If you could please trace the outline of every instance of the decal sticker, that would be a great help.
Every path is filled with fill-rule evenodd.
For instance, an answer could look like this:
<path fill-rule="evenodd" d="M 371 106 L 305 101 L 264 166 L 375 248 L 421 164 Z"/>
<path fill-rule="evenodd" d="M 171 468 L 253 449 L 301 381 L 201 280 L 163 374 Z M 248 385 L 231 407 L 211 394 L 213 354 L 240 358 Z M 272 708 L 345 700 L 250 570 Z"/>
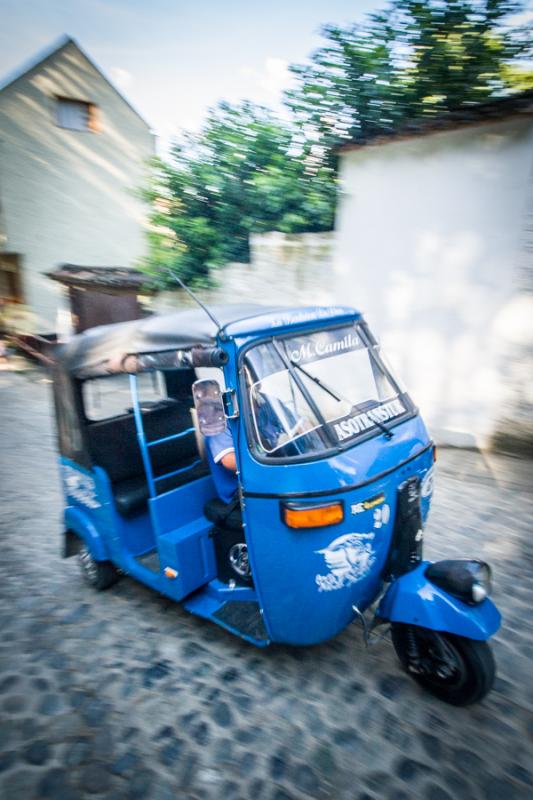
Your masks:
<path fill-rule="evenodd" d="M 72 497 L 80 503 L 91 509 L 96 509 L 102 507 L 97 498 L 95 481 L 92 477 L 69 466 L 63 465 L 62 469 L 66 488 L 66 492 L 68 496 Z"/>
<path fill-rule="evenodd" d="M 316 574 L 315 579 L 319 592 L 336 590 L 349 586 L 365 577 L 369 572 L 375 561 L 375 557 L 372 547 L 372 543 L 375 533 L 349 533 L 335 539 L 325 548 L 314 552 L 323 556 L 329 572 L 324 575 Z"/>
<path fill-rule="evenodd" d="M 359 414 L 346 418 L 332 426 L 340 442 L 375 426 L 375 420 L 383 423 L 395 417 L 405 413 L 406 409 L 399 399 L 395 399 L 381 405 Z"/>
<path fill-rule="evenodd" d="M 265 326 L 269 328 L 286 325 L 334 316 L 346 315 L 347 311 L 346 307 L 331 306 L 329 307 L 314 307 L 308 310 L 297 311 L 271 319 Z"/>
<path fill-rule="evenodd" d="M 378 529 L 385 525 L 389 522 L 390 518 L 390 507 L 387 503 L 381 508 L 376 508 L 373 514 L 374 524 L 374 528 Z"/>
<path fill-rule="evenodd" d="M 421 496 L 425 498 L 431 496 L 433 492 L 434 480 L 434 469 L 432 466 L 426 473 L 422 481 L 421 488 Z"/>
<path fill-rule="evenodd" d="M 386 496 L 382 493 L 381 493 L 362 502 L 357 503 L 351 505 L 351 513 L 355 515 L 374 508 L 384 502 Z"/>

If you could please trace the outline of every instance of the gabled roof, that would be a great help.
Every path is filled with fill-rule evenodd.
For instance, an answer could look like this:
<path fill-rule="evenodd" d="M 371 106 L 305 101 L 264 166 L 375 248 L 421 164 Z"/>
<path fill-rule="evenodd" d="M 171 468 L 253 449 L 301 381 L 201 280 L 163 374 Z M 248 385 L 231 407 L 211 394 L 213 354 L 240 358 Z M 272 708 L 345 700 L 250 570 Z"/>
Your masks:
<path fill-rule="evenodd" d="M 81 47 L 76 40 L 65 34 L 37 53 L 18 67 L 11 71 L 0 80 L 0 93 L 2 92 L 23 77 L 25 77 L 54 57 L 71 45 L 75 47 L 83 57 L 98 74 L 102 77 L 115 93 L 136 115 L 151 131 L 151 127 L 142 116 L 117 88 L 101 69 L 88 55 Z"/>
<path fill-rule="evenodd" d="M 414 119 L 390 132 L 378 132 L 363 139 L 355 139 L 340 145 L 336 150 L 340 154 L 369 145 L 375 146 L 397 140 L 412 138 L 468 126 L 500 121 L 507 118 L 520 116 L 533 115 L 533 89 L 502 98 L 494 99 L 482 103 L 466 105 L 450 112 L 424 118 Z"/>

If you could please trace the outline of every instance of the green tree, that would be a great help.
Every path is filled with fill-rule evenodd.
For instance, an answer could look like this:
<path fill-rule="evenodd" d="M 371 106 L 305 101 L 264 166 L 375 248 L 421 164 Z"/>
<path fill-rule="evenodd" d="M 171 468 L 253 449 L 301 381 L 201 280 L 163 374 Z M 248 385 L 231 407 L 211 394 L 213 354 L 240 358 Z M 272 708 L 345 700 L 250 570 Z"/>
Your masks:
<path fill-rule="evenodd" d="M 175 272 L 190 283 L 205 284 L 212 269 L 230 261 L 247 261 L 249 257 L 249 233 L 276 229 L 287 232 L 328 230 L 332 228 L 335 193 L 335 179 L 332 169 L 314 163 L 311 145 L 299 143 L 290 127 L 279 122 L 266 110 L 246 102 L 235 106 L 223 103 L 210 112 L 203 130 L 197 135 L 188 134 L 172 148 L 170 163 L 158 159 L 153 163 L 152 183 L 144 195 L 151 205 L 150 252 L 144 269 L 161 282 L 168 282 L 168 271 Z"/>
<path fill-rule="evenodd" d="M 346 28 L 330 25 L 323 28 L 326 44 L 315 53 L 307 65 L 292 67 L 298 82 L 285 98 L 293 114 L 293 122 L 283 124 L 267 110 L 246 102 L 236 105 L 222 103 L 209 113 L 204 129 L 197 135 L 186 134 L 172 149 L 170 162 L 154 161 L 153 180 L 145 195 L 151 206 L 150 253 L 144 267 L 158 282 L 168 282 L 168 271 L 177 273 L 189 283 L 207 284 L 211 270 L 230 261 L 247 261 L 249 233 L 275 230 L 290 232 L 330 230 L 333 226 L 336 191 L 336 145 L 348 139 L 363 141 L 375 135 L 392 132 L 411 120 L 425 118 L 533 86 L 533 75 L 526 68 L 531 51 L 531 29 L 512 27 L 512 15 L 523 7 L 514 0 L 392 0 L 384 11 L 367 15 L 363 22 Z"/>
<path fill-rule="evenodd" d="M 393 0 L 385 11 L 369 14 L 363 22 L 346 28 L 330 25 L 322 31 L 328 43 L 314 54 L 309 65 L 291 67 L 297 78 L 297 86 L 287 94 L 287 101 L 301 127 L 320 144 L 326 161 L 331 160 L 334 146 L 347 139 L 363 141 L 377 134 L 388 134 L 410 120 L 443 113 L 507 93 L 523 85 L 527 75 L 516 61 L 531 55 L 530 28 L 511 28 L 509 20 L 523 5 L 512 0 Z"/>

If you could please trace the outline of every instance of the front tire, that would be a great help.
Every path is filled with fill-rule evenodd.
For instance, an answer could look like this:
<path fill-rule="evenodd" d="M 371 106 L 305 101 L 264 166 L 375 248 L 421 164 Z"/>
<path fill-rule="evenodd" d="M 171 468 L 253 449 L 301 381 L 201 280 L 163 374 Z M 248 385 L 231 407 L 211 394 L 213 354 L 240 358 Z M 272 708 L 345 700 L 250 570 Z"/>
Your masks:
<path fill-rule="evenodd" d="M 83 577 L 86 582 L 98 591 L 102 591 L 113 585 L 118 579 L 118 572 L 114 565 L 109 561 L 96 561 L 92 556 L 86 544 L 82 543 L 78 551 L 78 560 Z"/>
<path fill-rule="evenodd" d="M 487 642 L 469 639 L 448 633 L 432 631 L 418 626 L 395 623 L 392 627 L 392 641 L 396 652 L 406 672 L 424 688 L 443 701 L 458 706 L 465 706 L 479 701 L 488 694 L 493 685 L 495 676 L 495 664 L 491 649 Z"/>
<path fill-rule="evenodd" d="M 242 529 L 215 528 L 213 538 L 217 563 L 217 576 L 219 580 L 226 584 L 233 580 L 238 586 L 253 586 L 253 581 L 248 559 L 248 550 Z"/>

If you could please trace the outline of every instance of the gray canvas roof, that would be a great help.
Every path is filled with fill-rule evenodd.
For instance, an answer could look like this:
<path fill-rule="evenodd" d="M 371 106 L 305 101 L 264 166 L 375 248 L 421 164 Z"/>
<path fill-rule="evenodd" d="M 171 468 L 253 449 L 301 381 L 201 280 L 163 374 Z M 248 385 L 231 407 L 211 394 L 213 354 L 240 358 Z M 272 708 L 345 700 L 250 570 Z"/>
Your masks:
<path fill-rule="evenodd" d="M 62 368 L 79 377 L 86 377 L 100 375 L 121 370 L 121 361 L 127 354 L 151 353 L 190 348 L 196 345 L 209 345 L 214 342 L 217 332 L 216 327 L 201 308 L 192 308 L 163 315 L 154 315 L 138 320 L 96 327 L 74 336 L 69 342 L 55 346 L 55 359 Z M 278 307 L 251 305 L 212 306 L 210 310 L 223 327 L 231 323 L 287 309 Z"/>

